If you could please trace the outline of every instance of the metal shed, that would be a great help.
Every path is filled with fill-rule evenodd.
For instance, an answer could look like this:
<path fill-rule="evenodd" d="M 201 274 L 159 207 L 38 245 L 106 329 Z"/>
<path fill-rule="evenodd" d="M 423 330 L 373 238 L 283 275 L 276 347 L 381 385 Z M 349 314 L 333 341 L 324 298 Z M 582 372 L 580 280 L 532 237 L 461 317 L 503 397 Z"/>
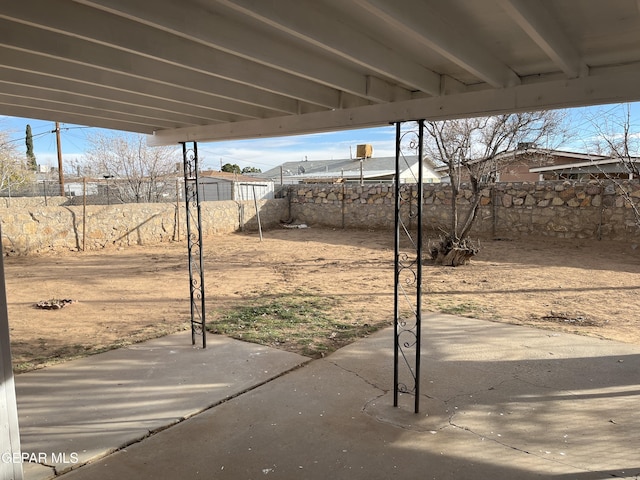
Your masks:
<path fill-rule="evenodd" d="M 231 200 L 238 201 L 257 200 L 266 200 L 274 198 L 274 182 L 266 179 L 242 175 L 238 175 L 226 172 L 202 172 L 199 176 L 199 192 L 201 201 L 208 201 Z"/>

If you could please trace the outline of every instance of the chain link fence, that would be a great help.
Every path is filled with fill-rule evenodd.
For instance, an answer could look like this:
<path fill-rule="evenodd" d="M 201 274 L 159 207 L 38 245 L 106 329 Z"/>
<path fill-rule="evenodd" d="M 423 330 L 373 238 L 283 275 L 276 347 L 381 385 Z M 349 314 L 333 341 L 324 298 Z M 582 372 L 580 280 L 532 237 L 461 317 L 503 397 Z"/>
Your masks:
<path fill-rule="evenodd" d="M 62 189 L 58 179 L 41 180 L 0 190 L 0 197 L 5 205 L 9 206 L 12 199 L 23 199 L 36 198 L 42 200 L 39 204 L 49 205 L 51 198 L 56 198 L 55 205 L 109 205 L 135 203 L 173 203 L 184 200 L 184 180 L 176 177 L 162 180 L 133 182 L 111 178 L 98 179 L 77 177 L 65 179 Z M 252 200 L 255 195 L 258 199 L 277 198 L 286 198 L 290 185 L 281 185 L 275 186 L 270 182 L 259 179 L 255 184 L 214 179 L 203 176 L 200 180 L 200 201 L 211 201 L 234 200 L 236 201 Z M 61 204 L 60 198 L 65 199 Z"/>
<path fill-rule="evenodd" d="M 183 191 L 184 187 L 183 182 L 177 179 L 158 182 L 139 182 L 132 186 L 131 182 L 126 182 L 113 179 L 85 179 L 81 178 L 66 180 L 62 187 L 58 180 L 44 180 L 7 188 L 0 190 L 0 198 L 4 198 L 6 204 L 10 204 L 10 198 L 34 197 L 43 198 L 46 206 L 48 198 L 57 197 L 66 197 L 65 205 L 105 205 L 131 203 L 164 203 L 175 202 L 184 198 Z"/>

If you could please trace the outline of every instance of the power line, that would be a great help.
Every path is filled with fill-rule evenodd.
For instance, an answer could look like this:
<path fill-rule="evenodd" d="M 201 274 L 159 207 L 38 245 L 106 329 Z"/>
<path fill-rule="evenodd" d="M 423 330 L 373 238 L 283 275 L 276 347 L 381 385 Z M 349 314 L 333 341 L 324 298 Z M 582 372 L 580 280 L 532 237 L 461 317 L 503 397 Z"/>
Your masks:
<path fill-rule="evenodd" d="M 43 137 L 47 135 L 55 134 L 56 131 L 55 126 L 52 130 L 51 126 L 39 126 L 37 123 L 35 129 L 33 128 L 34 124 L 29 123 L 25 123 L 25 125 L 32 125 L 32 131 L 37 130 L 44 129 L 38 133 L 32 133 L 32 138 L 38 138 Z M 66 131 L 88 129 L 96 127 L 84 126 L 59 126 L 60 131 Z M 22 135 L 15 138 L 13 138 L 2 143 L 0 146 L 1 147 L 14 143 L 19 143 L 25 141 L 25 135 Z M 52 122 L 46 122 L 47 124 Z"/>
<path fill-rule="evenodd" d="M 21 137 L 16 139 L 8 140 L 1 144 L 0 143 L 0 147 L 3 147 L 11 144 L 14 143 L 24 142 L 26 137 L 27 136 L 23 136 Z M 53 133 L 51 132 L 41 132 L 43 133 L 36 134 L 32 134 L 32 138 L 36 138 Z"/>

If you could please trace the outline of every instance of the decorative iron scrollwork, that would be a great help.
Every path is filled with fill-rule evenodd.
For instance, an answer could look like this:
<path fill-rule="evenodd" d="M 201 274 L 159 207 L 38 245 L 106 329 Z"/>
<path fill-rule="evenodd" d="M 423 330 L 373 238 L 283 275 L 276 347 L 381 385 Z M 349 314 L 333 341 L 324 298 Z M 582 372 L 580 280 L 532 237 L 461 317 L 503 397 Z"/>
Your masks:
<path fill-rule="evenodd" d="M 191 322 L 192 344 L 195 345 L 196 335 L 202 336 L 202 347 L 206 349 L 205 306 L 204 277 L 201 212 L 198 183 L 198 166 L 197 143 L 193 141 L 193 147 L 189 149 L 183 142 L 183 155 L 185 190 L 186 220 L 187 227 L 188 257 L 190 284 L 191 316 Z"/>
<path fill-rule="evenodd" d="M 419 413 L 421 326 L 422 256 L 423 156 L 424 123 L 419 120 L 417 131 L 413 129 L 402 134 L 400 122 L 396 124 L 396 164 L 395 187 L 395 256 L 394 347 L 394 406 L 398 406 L 398 394 L 409 394 L 415 396 L 415 413 Z M 413 163 L 408 160 L 407 153 L 418 158 L 418 175 L 402 184 L 401 171 L 410 171 Z"/>

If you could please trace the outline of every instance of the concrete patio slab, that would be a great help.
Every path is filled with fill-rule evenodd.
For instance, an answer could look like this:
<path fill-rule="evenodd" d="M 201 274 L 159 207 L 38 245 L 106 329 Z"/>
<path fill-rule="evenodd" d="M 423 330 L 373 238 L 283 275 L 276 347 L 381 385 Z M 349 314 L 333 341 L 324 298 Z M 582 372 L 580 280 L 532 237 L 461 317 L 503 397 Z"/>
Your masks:
<path fill-rule="evenodd" d="M 64 474 L 63 480 L 152 479 L 329 479 L 515 479 L 592 480 L 610 478 L 640 478 L 640 416 L 634 408 L 640 397 L 640 346 L 536 329 L 444 315 L 432 315 L 424 318 L 421 396 L 421 413 L 413 414 L 413 396 L 402 395 L 399 408 L 392 407 L 392 329 L 386 329 L 330 355 L 290 371 L 95 462 Z M 52 440 L 73 442 L 74 448 L 82 449 L 84 425 L 70 415 L 66 422 L 76 425 L 77 441 L 69 431 L 47 440 L 46 431 L 35 426 L 32 435 L 43 431 L 41 445 L 51 451 Z M 165 382 L 152 397 L 161 404 L 173 397 L 172 383 Z M 139 392 L 131 392 L 130 404 L 145 403 Z M 125 355 L 133 365 L 140 352 L 130 349 Z M 179 418 L 165 405 L 163 418 Z M 101 421 L 121 427 L 106 414 Z M 240 342 L 232 342 L 231 348 L 245 348 Z M 86 360 L 100 363 L 99 355 Z M 301 360 L 293 356 L 292 367 Z M 53 407 L 44 416 L 56 414 Z"/>
<path fill-rule="evenodd" d="M 25 463 L 26 479 L 44 479 L 112 452 L 253 388 L 309 361 L 306 357 L 254 344 L 236 341 L 226 337 L 209 335 L 207 349 L 191 347 L 190 332 L 184 332 L 16 376 L 16 382 L 22 451 L 30 454 L 35 463 Z"/>

